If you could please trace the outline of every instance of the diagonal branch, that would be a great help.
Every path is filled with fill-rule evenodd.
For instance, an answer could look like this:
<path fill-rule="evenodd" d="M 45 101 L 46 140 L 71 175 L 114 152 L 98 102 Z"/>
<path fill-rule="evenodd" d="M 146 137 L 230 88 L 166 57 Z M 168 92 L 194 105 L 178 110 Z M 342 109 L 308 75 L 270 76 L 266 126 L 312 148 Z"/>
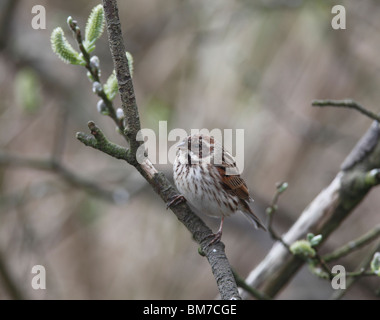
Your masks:
<path fill-rule="evenodd" d="M 285 242 L 290 244 L 297 240 L 304 238 L 308 233 L 321 234 L 324 241 L 355 208 L 365 197 L 372 187 L 380 184 L 379 170 L 380 166 L 380 129 L 379 124 L 376 120 L 367 132 L 357 144 L 343 163 L 341 169 L 331 183 L 310 203 L 287 233 L 282 238 Z M 251 272 L 246 280 L 248 284 L 257 288 L 270 297 L 274 297 L 287 283 L 303 264 L 304 262 L 291 254 L 281 243 L 277 242 L 257 267 Z"/>
<path fill-rule="evenodd" d="M 315 100 L 312 102 L 312 106 L 327 107 L 325 106 L 339 107 L 350 108 L 358 111 L 370 118 L 372 119 L 380 122 L 380 116 L 369 110 L 368 110 L 354 100 L 347 99 L 345 100 Z"/>
<path fill-rule="evenodd" d="M 108 38 L 119 88 L 125 120 L 125 129 L 124 133 L 127 138 L 129 145 L 129 149 L 118 146 L 108 141 L 100 129 L 92 122 L 88 124 L 92 135 L 82 133 L 78 133 L 77 138 L 86 145 L 106 153 L 118 159 L 124 160 L 137 169 L 140 173 L 150 184 L 159 196 L 167 203 L 171 199 L 179 194 L 163 173 L 158 172 L 148 158 L 138 161 L 137 156 L 137 152 L 140 148 L 144 148 L 141 143 L 137 138 L 141 128 L 138 109 L 125 51 L 122 35 L 116 0 L 103 0 L 103 4 L 107 26 Z M 182 203 L 172 206 L 171 209 L 178 219 L 191 233 L 195 241 L 200 244 L 201 250 L 208 260 L 217 283 L 218 288 L 222 299 L 240 299 L 236 283 L 229 263 L 224 250 L 224 244 L 221 242 L 208 246 L 208 237 L 212 232 L 199 217 L 192 212 L 187 204 L 182 202 Z"/>
<path fill-rule="evenodd" d="M 369 231 L 356 239 L 352 240 L 343 246 L 324 256 L 323 258 L 325 262 L 329 262 L 340 258 L 347 255 L 355 250 L 357 250 L 371 242 L 380 237 L 380 224 L 379 224 Z"/>
<path fill-rule="evenodd" d="M 133 84 L 132 79 L 128 65 L 128 61 L 126 56 L 126 52 L 122 36 L 120 20 L 118 15 L 117 0 L 103 0 L 103 4 L 107 26 L 107 31 L 111 53 L 117 80 L 119 85 L 119 91 L 126 123 L 124 133 L 127 137 L 130 147 L 130 154 L 135 155 L 137 150 L 141 143 L 135 139 L 141 128 L 138 109 Z"/>
<path fill-rule="evenodd" d="M 378 251 L 380 250 L 380 242 L 379 242 L 373 246 L 368 252 L 359 265 L 358 268 L 359 271 L 357 272 L 358 276 L 352 276 L 351 274 L 351 277 L 347 279 L 346 284 L 346 288 L 337 290 L 332 294 L 331 299 L 338 300 L 336 299 L 341 299 L 347 292 L 350 287 L 358 280 L 361 275 L 373 275 L 373 273 L 366 273 L 367 268 L 369 267 L 374 254 Z"/>
<path fill-rule="evenodd" d="M 199 217 L 192 212 L 186 203 L 181 203 L 170 208 L 178 219 L 191 233 L 195 241 L 199 243 L 201 247 L 201 251 L 207 258 L 210 264 L 220 292 L 222 299 L 240 299 L 233 274 L 224 250 L 224 244 L 220 242 L 211 246 L 208 246 L 209 241 L 208 237 L 212 232 Z M 101 151 L 117 159 L 123 160 L 131 164 L 135 164 L 135 160 L 126 149 L 109 141 L 98 127 L 91 121 L 88 124 L 91 134 L 77 133 L 77 138 L 85 145 Z M 149 159 L 145 159 L 141 164 L 136 165 L 136 167 L 162 199 L 167 202 L 178 194 L 176 190 L 167 179 L 164 174 L 157 171 Z"/>

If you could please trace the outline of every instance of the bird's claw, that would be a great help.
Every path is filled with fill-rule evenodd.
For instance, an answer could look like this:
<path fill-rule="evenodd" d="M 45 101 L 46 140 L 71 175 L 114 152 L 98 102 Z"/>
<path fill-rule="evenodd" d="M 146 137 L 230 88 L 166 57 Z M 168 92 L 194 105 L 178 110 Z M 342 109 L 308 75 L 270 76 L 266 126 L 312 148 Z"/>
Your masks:
<path fill-rule="evenodd" d="M 208 238 L 212 238 L 210 242 L 205 246 L 208 247 L 221 241 L 222 233 L 220 230 L 218 232 L 214 234 L 214 233 L 211 234 L 206 237 Z"/>
<path fill-rule="evenodd" d="M 177 195 L 175 196 L 170 199 L 169 200 L 166 205 L 166 209 L 167 209 L 173 205 L 177 205 L 181 203 L 186 201 L 185 197 L 182 195 Z"/>

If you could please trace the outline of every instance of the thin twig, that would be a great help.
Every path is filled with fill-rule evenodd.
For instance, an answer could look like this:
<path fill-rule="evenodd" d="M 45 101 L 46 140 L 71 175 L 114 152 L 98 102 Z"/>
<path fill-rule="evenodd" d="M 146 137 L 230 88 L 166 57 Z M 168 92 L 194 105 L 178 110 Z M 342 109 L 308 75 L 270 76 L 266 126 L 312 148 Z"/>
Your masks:
<path fill-rule="evenodd" d="M 83 43 L 81 32 L 76 20 L 70 20 L 69 26 L 73 32 L 79 48 L 86 63 L 85 66 L 88 71 L 91 75 L 95 82 L 101 83 L 99 75 L 100 73 L 98 68 L 94 67 L 91 63 L 91 55 L 87 51 Z M 102 99 L 106 106 L 110 116 L 113 120 L 119 129 L 122 134 L 125 128 L 124 128 L 122 120 L 117 117 L 115 109 L 111 100 L 109 100 L 106 94 L 102 85 L 95 93 Z"/>
<path fill-rule="evenodd" d="M 348 254 L 366 245 L 380 236 L 380 225 L 378 225 L 363 235 L 356 239 L 349 241 L 348 243 L 341 247 L 335 250 L 331 253 L 324 255 L 323 258 L 325 262 L 329 262 L 337 259 L 347 255 Z"/>
<path fill-rule="evenodd" d="M 273 197 L 270 205 L 266 210 L 266 212 L 268 216 L 267 229 L 269 233 L 272 238 L 273 239 L 280 242 L 290 251 L 290 246 L 284 241 L 282 237 L 278 235 L 276 231 L 272 227 L 274 215 L 277 212 L 278 208 L 277 204 L 280 196 L 287 188 L 288 187 L 288 183 L 287 182 L 283 182 L 276 185 L 276 191 Z"/>
<path fill-rule="evenodd" d="M 380 128 L 376 121 L 353 149 L 352 156 L 355 160 L 355 165 L 348 166 L 339 171 L 331 183 L 319 193 L 317 197 L 305 208 L 298 219 L 288 231 L 282 237 L 286 243 L 293 243 L 298 240 L 304 238 L 307 233 L 310 232 L 323 235 L 324 242 L 329 236 L 365 197 L 371 189 L 374 183 L 367 183 L 368 172 L 375 168 L 380 168 L 380 143 L 378 138 L 380 135 Z M 302 265 L 304 261 L 291 254 L 280 243 L 276 243 L 264 258 L 248 276 L 246 280 L 248 284 L 260 289 L 268 295 L 274 297 L 288 282 L 290 277 L 296 273 Z M 243 298 L 246 296 L 242 294 Z"/>
<path fill-rule="evenodd" d="M 236 271 L 232 270 L 234 277 L 238 286 L 243 289 L 249 293 L 255 298 L 261 300 L 270 300 L 271 298 L 258 290 L 254 288 L 246 283 L 245 279 L 242 278 Z"/>
<path fill-rule="evenodd" d="M 380 122 L 380 116 L 377 114 L 371 111 L 366 109 L 361 105 L 355 101 L 353 100 L 348 99 L 344 100 L 316 100 L 312 101 L 312 106 L 327 107 L 325 106 L 337 107 L 341 107 L 354 109 L 360 112 L 370 118 L 379 122 Z"/>
<path fill-rule="evenodd" d="M 334 277 L 326 263 L 326 262 L 316 251 L 314 258 L 322 268 L 322 269 L 326 274 L 330 280 Z"/>
<path fill-rule="evenodd" d="M 367 271 L 366 271 L 370 264 L 375 253 L 380 250 L 380 242 L 373 246 L 369 251 L 365 258 L 361 260 L 360 266 L 359 264 L 357 275 L 354 274 L 356 273 L 351 272 L 351 277 L 347 279 L 346 284 L 346 288 L 335 291 L 331 297 L 331 299 L 341 299 L 347 292 L 350 287 L 363 275 L 367 275 Z"/>

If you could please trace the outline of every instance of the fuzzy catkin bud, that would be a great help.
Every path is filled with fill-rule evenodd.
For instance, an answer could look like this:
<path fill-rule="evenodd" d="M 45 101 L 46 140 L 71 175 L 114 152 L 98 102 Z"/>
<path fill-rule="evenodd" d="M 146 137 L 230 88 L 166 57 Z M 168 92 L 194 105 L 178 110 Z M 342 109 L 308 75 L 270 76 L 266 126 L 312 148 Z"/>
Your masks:
<path fill-rule="evenodd" d="M 116 111 L 116 115 L 119 120 L 120 118 L 120 120 L 124 118 L 124 113 L 122 109 L 120 108 L 119 107 Z"/>
<path fill-rule="evenodd" d="M 95 48 L 95 43 L 97 39 L 99 39 L 103 32 L 105 22 L 103 6 L 101 5 L 96 5 L 98 6 L 94 7 L 87 21 L 86 27 L 85 30 L 85 35 L 84 48 L 85 46 L 87 52 L 92 52 Z"/>
<path fill-rule="evenodd" d="M 97 104 L 97 108 L 98 112 L 102 114 L 103 115 L 109 115 L 109 111 L 106 105 L 103 100 L 99 100 Z"/>
<path fill-rule="evenodd" d="M 63 30 L 59 26 L 52 31 L 51 37 L 51 43 L 52 49 L 58 56 L 62 60 L 66 63 L 77 65 L 82 65 L 85 63 L 83 59 L 79 53 L 70 45 L 65 37 Z"/>
<path fill-rule="evenodd" d="M 297 240 L 299 241 L 295 241 L 290 247 L 290 251 L 295 255 L 301 256 L 305 258 L 310 258 L 314 257 L 316 253 L 314 249 L 311 246 L 310 242 L 306 240 Z"/>
<path fill-rule="evenodd" d="M 94 83 L 93 81 L 92 91 L 97 94 L 99 94 L 102 90 L 102 86 L 99 82 L 95 81 Z"/>
<path fill-rule="evenodd" d="M 90 60 L 90 67 L 93 68 L 99 69 L 100 67 L 100 61 L 98 57 L 96 56 L 92 56 Z"/>

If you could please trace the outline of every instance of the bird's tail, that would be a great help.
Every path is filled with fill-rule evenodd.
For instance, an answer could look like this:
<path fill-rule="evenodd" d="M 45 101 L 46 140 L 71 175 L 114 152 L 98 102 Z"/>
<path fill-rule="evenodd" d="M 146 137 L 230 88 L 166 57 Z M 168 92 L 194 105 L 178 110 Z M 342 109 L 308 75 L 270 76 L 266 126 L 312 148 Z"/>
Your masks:
<path fill-rule="evenodd" d="M 246 210 L 241 210 L 251 223 L 252 221 L 254 225 L 257 229 L 259 228 L 264 229 L 262 230 L 267 231 L 267 229 L 261 221 L 254 213 L 252 207 L 253 200 L 251 198 L 250 201 L 244 201 L 243 199 L 244 209 Z"/>

